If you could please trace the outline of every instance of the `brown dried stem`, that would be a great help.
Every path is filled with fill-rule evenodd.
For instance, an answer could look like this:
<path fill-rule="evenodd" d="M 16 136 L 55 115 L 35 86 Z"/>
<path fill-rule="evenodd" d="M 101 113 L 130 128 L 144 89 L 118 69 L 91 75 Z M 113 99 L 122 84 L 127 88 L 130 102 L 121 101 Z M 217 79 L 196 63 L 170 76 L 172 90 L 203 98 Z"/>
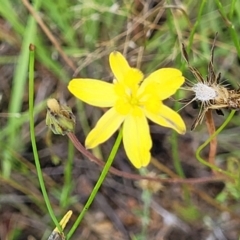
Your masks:
<path fill-rule="evenodd" d="M 215 137 L 211 140 L 210 144 L 209 155 L 208 160 L 210 164 L 215 165 L 215 159 L 217 148 L 217 137 Z M 211 136 L 215 133 L 215 125 L 212 114 L 212 110 L 209 109 L 206 113 L 206 123 L 210 137 Z M 217 175 L 217 171 L 216 171 L 212 169 L 213 174 Z"/>
<path fill-rule="evenodd" d="M 129 173 L 121 171 L 113 167 L 110 168 L 110 173 L 125 178 L 135 180 L 140 180 L 145 179 L 150 181 L 154 181 L 164 183 L 162 182 L 169 183 L 173 183 L 184 184 L 182 183 L 189 184 L 195 184 L 202 183 L 220 181 L 222 181 L 226 178 L 223 176 L 214 176 L 199 178 L 193 178 L 185 179 L 179 178 L 165 179 L 157 177 L 153 177 L 143 176 L 136 174 Z M 80 152 L 86 157 L 97 164 L 98 165 L 102 167 L 104 167 L 105 163 L 101 160 L 96 157 L 90 152 L 81 144 L 77 138 L 74 133 L 70 132 L 67 135 L 74 145 L 79 152 Z"/>

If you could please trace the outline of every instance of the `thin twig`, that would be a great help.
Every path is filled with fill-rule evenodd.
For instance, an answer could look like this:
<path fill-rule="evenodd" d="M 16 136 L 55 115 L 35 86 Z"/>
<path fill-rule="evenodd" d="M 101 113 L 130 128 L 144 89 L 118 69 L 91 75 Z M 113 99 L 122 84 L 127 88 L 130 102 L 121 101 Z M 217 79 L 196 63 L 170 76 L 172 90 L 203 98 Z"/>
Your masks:
<path fill-rule="evenodd" d="M 209 156 L 208 160 L 210 164 L 215 165 L 215 159 L 217 148 L 217 139 L 215 136 L 210 142 Z M 210 137 L 211 136 L 215 133 L 215 126 L 212 114 L 212 110 L 208 110 L 206 113 L 206 123 Z M 217 171 L 216 171 L 212 169 L 213 174 L 217 175 Z"/>
<path fill-rule="evenodd" d="M 209 182 L 222 181 L 226 178 L 223 176 L 214 176 L 199 178 L 194 178 L 184 179 L 180 178 L 166 179 L 155 177 L 141 176 L 141 175 L 124 172 L 117 169 L 113 167 L 111 167 L 109 171 L 111 173 L 118 176 L 129 179 L 138 180 L 146 179 L 146 180 L 159 182 L 172 183 L 176 183 L 183 184 L 181 183 L 192 184 L 204 183 Z M 74 145 L 78 151 L 95 163 L 100 166 L 103 167 L 105 166 L 105 163 L 101 160 L 96 157 L 90 152 L 81 144 L 77 138 L 74 133 L 70 132 L 67 135 Z"/>

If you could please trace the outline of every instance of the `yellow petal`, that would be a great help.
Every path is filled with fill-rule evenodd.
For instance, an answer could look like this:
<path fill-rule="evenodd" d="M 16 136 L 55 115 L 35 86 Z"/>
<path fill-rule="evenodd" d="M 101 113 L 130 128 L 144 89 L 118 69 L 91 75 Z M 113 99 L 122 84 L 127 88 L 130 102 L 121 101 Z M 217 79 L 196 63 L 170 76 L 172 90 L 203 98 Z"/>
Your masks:
<path fill-rule="evenodd" d="M 179 114 L 170 108 L 162 104 L 159 110 L 158 114 L 151 112 L 145 109 L 145 113 L 148 118 L 152 121 L 162 126 L 171 128 L 175 130 L 179 133 L 181 134 L 185 134 L 186 130 L 186 127 L 184 122 Z"/>
<path fill-rule="evenodd" d="M 114 108 L 112 108 L 109 110 L 100 118 L 95 127 L 88 135 L 86 139 L 85 144 L 86 148 L 93 148 L 102 143 L 112 136 L 112 135 L 119 127 L 124 120 L 125 116 L 120 115 L 116 112 Z"/>
<path fill-rule="evenodd" d="M 69 83 L 68 88 L 71 93 L 78 98 L 83 101 L 91 105 L 101 107 L 109 107 L 113 106 L 116 100 L 116 94 L 114 88 L 114 84 L 111 84 L 100 80 L 92 79 L 83 79 L 79 78 L 81 79 L 72 79 Z"/>
<path fill-rule="evenodd" d="M 144 76 L 142 72 L 138 69 L 134 68 L 131 68 L 125 73 L 124 78 L 124 84 L 129 87 L 133 90 L 134 90 L 134 88 L 138 89 L 139 87 L 138 83 L 142 81 Z"/>
<path fill-rule="evenodd" d="M 115 102 L 117 103 L 114 105 L 115 110 L 121 115 L 126 115 L 131 111 L 132 107 L 132 106 L 128 101 L 124 101 L 124 99 L 119 99 Z"/>
<path fill-rule="evenodd" d="M 184 83 L 184 77 L 182 76 L 182 72 L 177 69 L 173 68 L 163 68 L 156 71 L 151 74 L 145 79 L 141 85 L 139 90 L 139 94 L 143 94 L 143 92 L 148 93 L 153 93 L 158 95 L 159 99 L 159 100 L 163 100 L 169 97 L 174 94 L 179 87 Z"/>
<path fill-rule="evenodd" d="M 160 108 L 162 104 L 162 101 L 158 100 L 160 99 L 158 98 L 157 97 L 153 95 L 149 95 L 148 98 L 145 99 L 147 100 L 142 102 L 144 106 L 145 109 L 151 112 L 158 113 Z"/>
<path fill-rule="evenodd" d="M 148 165 L 151 157 L 150 150 L 152 146 L 152 143 L 149 130 L 149 125 L 148 125 L 146 117 L 142 114 L 142 115 L 137 117 L 132 115 L 128 115 L 124 122 L 123 129 L 123 141 L 125 150 L 127 155 L 131 162 L 136 168 L 140 168 Z"/>
<path fill-rule="evenodd" d="M 124 79 L 125 74 L 129 71 L 130 67 L 127 61 L 121 53 L 117 51 L 115 51 L 110 54 L 109 59 L 111 69 L 116 79 L 120 82 L 122 82 Z"/>

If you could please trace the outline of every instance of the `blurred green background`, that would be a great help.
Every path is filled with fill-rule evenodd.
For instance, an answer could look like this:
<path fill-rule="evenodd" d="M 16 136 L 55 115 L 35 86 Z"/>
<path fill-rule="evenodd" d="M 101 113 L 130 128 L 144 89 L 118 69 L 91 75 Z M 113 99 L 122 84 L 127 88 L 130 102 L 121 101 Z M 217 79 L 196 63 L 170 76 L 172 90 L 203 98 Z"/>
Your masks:
<path fill-rule="evenodd" d="M 77 119 L 76 134 L 80 141 L 84 142 L 85 136 L 94 125 L 102 114 L 102 110 L 84 104 L 73 98 L 67 89 L 68 82 L 74 77 L 84 77 L 102 79 L 108 81 L 112 81 L 112 74 L 109 67 L 108 56 L 115 49 L 124 54 L 132 66 L 140 68 L 146 75 L 161 67 L 175 67 L 181 69 L 189 82 L 196 82 L 182 57 L 181 44 L 184 43 L 188 50 L 191 65 L 197 68 L 203 76 L 207 76 L 207 65 L 210 59 L 210 52 L 215 33 L 218 32 L 214 60 L 215 70 L 222 73 L 222 82 L 230 88 L 239 88 L 239 65 L 240 49 L 239 42 L 240 24 L 240 1 L 193 1 L 185 0 L 165 1 L 143 0 L 63 0 L 59 1 L 25 0 L 0 0 L 0 239 L 29 239 L 47 239 L 54 227 L 48 213 L 40 190 L 33 159 L 29 128 L 28 101 L 28 71 L 29 43 L 36 45 L 35 86 L 35 131 L 39 155 L 47 189 L 55 213 L 59 219 L 71 208 L 74 213 L 66 231 L 76 218 L 87 199 L 101 171 L 95 164 L 84 158 L 76 151 L 66 137 L 51 135 L 45 125 L 46 101 L 49 97 L 55 97 L 72 107 Z M 72 239 L 233 239 L 238 239 L 240 232 L 239 182 L 227 181 L 190 186 L 175 184 L 164 185 L 159 192 L 153 192 L 132 181 L 109 175 L 83 221 Z M 196 160 L 195 153 L 198 146 L 209 137 L 204 123 L 191 133 L 190 128 L 199 111 L 189 105 L 180 112 L 188 128 L 186 135 L 177 137 L 169 130 L 150 123 L 153 142 L 152 161 L 147 170 L 163 176 L 178 173 L 174 166 L 178 159 L 187 178 L 198 178 L 210 175 L 210 171 Z M 218 137 L 218 151 L 216 162 L 219 166 L 239 175 L 239 156 L 240 138 L 239 117 L 237 112 L 229 126 Z M 120 149 L 114 163 L 115 167 L 127 172 L 136 172 L 126 158 L 124 151 Z M 111 139 L 93 152 L 105 160 L 114 142 L 115 134 Z M 219 127 L 230 111 L 224 110 L 225 117 L 214 114 L 215 125 Z M 167 104 L 177 109 L 182 106 L 175 101 L 167 100 Z M 177 99 L 189 96 L 187 92 L 180 90 L 175 97 Z M 202 155 L 207 158 L 207 148 Z"/>

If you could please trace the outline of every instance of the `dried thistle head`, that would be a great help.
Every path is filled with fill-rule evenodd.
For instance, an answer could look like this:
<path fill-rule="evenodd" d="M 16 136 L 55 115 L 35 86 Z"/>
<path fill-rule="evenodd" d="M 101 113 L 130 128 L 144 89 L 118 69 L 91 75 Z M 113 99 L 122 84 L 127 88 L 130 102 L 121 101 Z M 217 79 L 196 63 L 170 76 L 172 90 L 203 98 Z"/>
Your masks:
<path fill-rule="evenodd" d="M 220 110 L 220 114 L 222 108 L 229 108 L 229 101 L 231 93 L 227 88 L 220 84 L 221 73 L 216 74 L 214 68 L 213 64 L 214 54 L 215 43 L 217 35 L 216 33 L 211 50 L 210 59 L 208 66 L 208 76 L 204 79 L 200 72 L 194 67 L 189 64 L 189 59 L 184 45 L 182 43 L 182 49 L 183 55 L 188 65 L 188 67 L 194 76 L 198 83 L 189 83 L 185 89 L 185 90 L 192 91 L 194 95 L 187 104 L 187 105 L 196 100 L 200 105 L 200 110 L 198 115 L 191 128 L 191 131 L 195 129 L 197 125 L 201 123 L 204 117 L 206 112 L 210 109 Z"/>
<path fill-rule="evenodd" d="M 239 110 L 240 108 L 240 89 L 236 89 L 238 90 L 230 90 L 228 91 L 229 95 L 228 102 L 228 108 L 230 109 Z"/>

